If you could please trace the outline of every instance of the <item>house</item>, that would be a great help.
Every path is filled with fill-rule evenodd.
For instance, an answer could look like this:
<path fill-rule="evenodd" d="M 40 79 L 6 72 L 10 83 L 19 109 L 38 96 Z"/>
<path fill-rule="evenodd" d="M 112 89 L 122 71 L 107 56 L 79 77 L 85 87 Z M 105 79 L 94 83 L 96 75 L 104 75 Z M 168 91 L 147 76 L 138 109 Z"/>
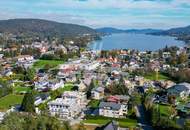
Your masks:
<path fill-rule="evenodd" d="M 168 96 L 169 95 L 173 95 L 177 97 L 186 98 L 188 95 L 189 97 L 190 91 L 190 84 L 188 83 L 181 83 L 176 85 L 175 85 L 167 89 Z"/>
<path fill-rule="evenodd" d="M 61 81 L 50 81 L 48 85 L 48 88 L 53 91 L 59 88 L 63 88 L 64 87 L 64 83 L 63 80 L 59 80 Z"/>
<path fill-rule="evenodd" d="M 48 83 L 50 82 L 46 81 L 38 81 L 34 83 L 35 85 L 35 89 L 39 91 L 43 91 L 47 89 L 48 89 Z"/>
<path fill-rule="evenodd" d="M 62 96 L 63 99 L 67 100 L 71 100 L 76 99 L 77 100 L 77 104 L 78 104 L 82 107 L 84 108 L 87 104 L 87 100 L 86 93 L 85 92 L 73 91 L 65 91 Z"/>
<path fill-rule="evenodd" d="M 162 56 L 165 60 L 165 58 L 169 58 L 171 55 L 171 53 L 169 52 L 163 52 Z"/>
<path fill-rule="evenodd" d="M 17 57 L 17 62 L 21 63 L 26 62 L 32 62 L 34 59 L 34 57 L 29 55 L 21 55 Z"/>
<path fill-rule="evenodd" d="M 36 96 L 35 99 L 34 104 L 37 106 L 42 103 L 44 103 L 52 98 L 50 96 L 49 94 L 40 94 Z"/>
<path fill-rule="evenodd" d="M 86 91 L 87 87 L 84 82 L 84 81 L 81 80 L 80 84 L 78 86 L 78 91 L 82 92 Z"/>
<path fill-rule="evenodd" d="M 109 96 L 106 100 L 109 102 L 113 102 L 118 103 L 127 104 L 130 98 L 129 96 L 123 95 L 116 95 L 112 96 Z"/>
<path fill-rule="evenodd" d="M 100 87 L 92 89 L 91 94 L 92 99 L 94 99 L 99 100 L 104 98 L 104 88 L 103 87 Z"/>
<path fill-rule="evenodd" d="M 99 107 L 99 115 L 102 116 L 115 118 L 119 118 L 124 117 L 127 113 L 128 106 L 123 104 L 111 102 L 100 102 Z"/>
<path fill-rule="evenodd" d="M 90 70 L 88 71 L 92 70 L 95 70 L 99 65 L 100 67 L 100 63 L 96 61 L 92 61 L 94 62 L 91 62 L 87 64 L 83 67 L 85 67 L 85 70 Z"/>
<path fill-rule="evenodd" d="M 13 73 L 11 69 L 6 69 L 8 70 L 3 71 L 3 75 L 8 77 L 12 75 L 13 75 Z"/>
<path fill-rule="evenodd" d="M 48 104 L 48 108 L 51 115 L 52 116 L 58 116 L 59 118 L 68 119 L 73 119 L 77 117 L 77 116 L 81 111 L 79 104 L 78 105 L 76 99 L 74 100 L 75 99 L 71 100 L 65 100 L 62 98 L 58 98 L 54 100 L 49 102 Z"/>
<path fill-rule="evenodd" d="M 0 112 L 0 124 L 2 122 L 6 113 L 4 112 Z"/>
<path fill-rule="evenodd" d="M 49 102 L 48 104 L 48 108 L 51 115 L 54 116 L 56 115 L 60 117 L 60 118 L 67 119 L 72 119 L 76 118 L 81 114 L 83 109 L 85 108 L 87 103 L 86 94 L 82 92 L 74 91 L 67 91 L 65 92 L 64 92 L 61 98 L 56 98 L 58 99 Z"/>

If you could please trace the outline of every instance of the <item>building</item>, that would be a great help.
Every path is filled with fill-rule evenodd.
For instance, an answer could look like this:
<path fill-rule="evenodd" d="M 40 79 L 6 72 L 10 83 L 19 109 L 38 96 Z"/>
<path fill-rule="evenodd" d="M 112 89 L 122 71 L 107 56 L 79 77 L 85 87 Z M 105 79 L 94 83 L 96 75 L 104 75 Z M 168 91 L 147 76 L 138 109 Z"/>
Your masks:
<path fill-rule="evenodd" d="M 29 55 L 21 55 L 17 57 L 17 61 L 20 63 L 27 62 L 32 62 L 34 59 L 34 57 Z"/>
<path fill-rule="evenodd" d="M 34 104 L 37 106 L 42 103 L 44 103 L 52 98 L 50 96 L 49 94 L 40 94 L 36 96 L 35 99 Z"/>
<path fill-rule="evenodd" d="M 127 105 L 122 104 L 118 103 L 110 102 L 101 102 L 99 105 L 99 115 L 107 117 L 118 118 L 124 117 L 127 113 L 127 109 L 128 109 Z"/>
<path fill-rule="evenodd" d="M 167 91 L 168 95 L 172 95 L 178 97 L 185 98 L 189 96 L 190 92 L 190 84 L 188 83 L 182 83 L 175 85 L 167 89 Z"/>
<path fill-rule="evenodd" d="M 104 88 L 102 87 L 97 87 L 99 88 L 95 88 L 91 91 L 91 95 L 92 99 L 94 99 L 99 100 L 104 98 Z"/>
<path fill-rule="evenodd" d="M 0 124 L 4 118 L 4 117 L 6 113 L 4 112 L 0 112 Z"/>
<path fill-rule="evenodd" d="M 48 108 L 51 115 L 54 116 L 56 115 L 61 118 L 66 119 L 73 119 L 78 117 L 82 112 L 82 111 L 86 106 L 87 101 L 85 93 L 80 92 L 76 91 L 66 91 L 62 96 L 62 98 L 58 98 L 55 100 L 49 102 L 48 104 Z"/>

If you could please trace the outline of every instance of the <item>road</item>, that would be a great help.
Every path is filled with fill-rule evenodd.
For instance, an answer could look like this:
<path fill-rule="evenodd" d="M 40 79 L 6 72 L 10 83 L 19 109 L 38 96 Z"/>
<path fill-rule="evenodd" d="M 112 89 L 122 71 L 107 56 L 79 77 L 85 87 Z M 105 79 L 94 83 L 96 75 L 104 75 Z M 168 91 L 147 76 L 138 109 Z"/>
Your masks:
<path fill-rule="evenodd" d="M 145 130 L 153 130 L 152 126 L 150 125 L 149 124 L 146 120 L 145 113 L 145 111 L 142 105 L 139 105 L 135 107 L 136 111 L 136 114 L 138 118 L 138 123 L 141 124 L 142 129 Z"/>

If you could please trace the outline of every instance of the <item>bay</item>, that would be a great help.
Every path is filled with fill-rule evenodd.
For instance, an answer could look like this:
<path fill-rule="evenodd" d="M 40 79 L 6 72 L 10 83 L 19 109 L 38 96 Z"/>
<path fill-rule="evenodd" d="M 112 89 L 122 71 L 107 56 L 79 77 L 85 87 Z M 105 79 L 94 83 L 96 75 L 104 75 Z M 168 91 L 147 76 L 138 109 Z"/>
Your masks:
<path fill-rule="evenodd" d="M 92 50 L 104 50 L 123 49 L 133 49 L 141 51 L 154 51 L 165 47 L 168 46 L 168 47 L 173 46 L 183 47 L 186 44 L 182 41 L 176 40 L 176 38 L 175 37 L 165 36 L 160 36 L 141 34 L 136 34 L 124 33 L 120 33 L 118 34 L 114 34 L 107 36 L 103 37 L 102 40 L 98 41 L 94 41 L 89 44 L 88 47 Z"/>

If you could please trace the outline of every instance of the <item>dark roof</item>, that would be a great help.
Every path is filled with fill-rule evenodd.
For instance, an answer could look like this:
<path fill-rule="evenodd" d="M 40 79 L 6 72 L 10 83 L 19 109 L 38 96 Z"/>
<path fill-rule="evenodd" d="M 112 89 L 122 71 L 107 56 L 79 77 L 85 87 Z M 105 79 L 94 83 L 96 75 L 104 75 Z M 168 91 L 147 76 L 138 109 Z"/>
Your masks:
<path fill-rule="evenodd" d="M 121 104 L 117 103 L 109 102 L 101 102 L 99 106 L 99 108 L 103 108 L 108 107 L 113 110 L 119 110 L 121 108 Z"/>
<path fill-rule="evenodd" d="M 182 84 L 177 84 L 179 85 L 175 85 L 168 89 L 170 91 L 179 92 L 188 91 L 189 90 L 187 86 Z"/>

